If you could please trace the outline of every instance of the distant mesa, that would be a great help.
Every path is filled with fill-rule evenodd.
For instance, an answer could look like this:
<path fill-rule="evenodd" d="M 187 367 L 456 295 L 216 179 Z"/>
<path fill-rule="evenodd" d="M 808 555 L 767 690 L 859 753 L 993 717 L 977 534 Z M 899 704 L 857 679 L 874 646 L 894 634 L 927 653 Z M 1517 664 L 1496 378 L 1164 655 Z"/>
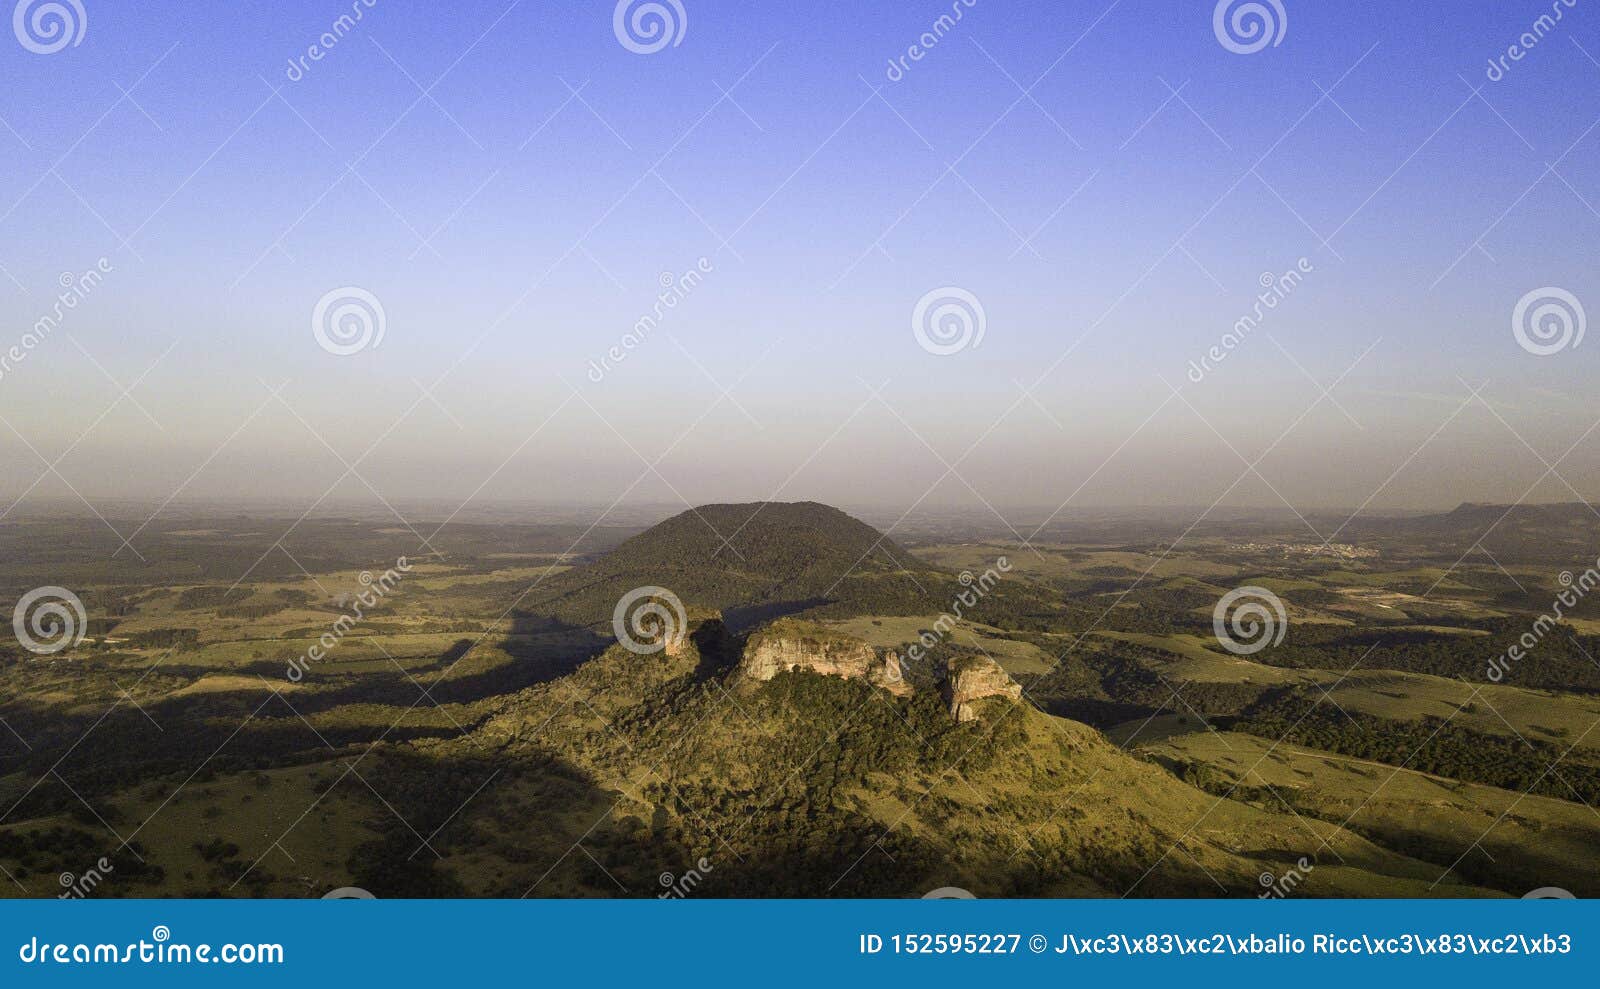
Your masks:
<path fill-rule="evenodd" d="M 1536 504 L 1503 504 L 1466 502 L 1448 513 L 1429 517 L 1429 521 L 1448 526 L 1531 525 L 1554 525 L 1559 526 L 1579 524 L 1592 526 L 1599 521 L 1590 505 L 1579 502 Z"/>

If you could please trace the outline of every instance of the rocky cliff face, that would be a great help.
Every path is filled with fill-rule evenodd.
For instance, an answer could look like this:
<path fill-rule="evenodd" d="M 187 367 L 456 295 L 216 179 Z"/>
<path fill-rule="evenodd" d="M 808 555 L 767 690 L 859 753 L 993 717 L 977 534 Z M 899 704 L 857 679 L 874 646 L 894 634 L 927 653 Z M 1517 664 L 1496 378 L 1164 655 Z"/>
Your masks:
<path fill-rule="evenodd" d="M 784 672 L 801 671 L 864 680 L 899 696 L 910 696 L 913 688 L 900 677 L 898 667 L 891 667 L 884 657 L 863 641 L 807 623 L 795 621 L 779 621 L 750 637 L 738 667 L 739 673 L 755 681 L 767 681 Z"/>
<path fill-rule="evenodd" d="M 975 702 L 992 697 L 1004 697 L 1013 702 L 1021 699 L 1021 688 L 995 661 L 983 656 L 969 656 L 952 661 L 943 688 L 952 715 L 959 723 L 975 720 L 980 716 Z"/>
<path fill-rule="evenodd" d="M 736 670 L 741 676 L 756 681 L 768 681 L 785 672 L 805 672 L 862 680 L 903 698 L 913 695 L 914 687 L 904 677 L 895 656 L 880 652 L 864 641 L 813 623 L 785 618 L 750 636 Z M 951 659 L 939 687 L 953 717 L 960 723 L 979 719 L 981 702 L 989 698 L 1003 698 L 1013 703 L 1021 699 L 1022 689 L 999 664 L 984 656 L 965 656 Z"/>

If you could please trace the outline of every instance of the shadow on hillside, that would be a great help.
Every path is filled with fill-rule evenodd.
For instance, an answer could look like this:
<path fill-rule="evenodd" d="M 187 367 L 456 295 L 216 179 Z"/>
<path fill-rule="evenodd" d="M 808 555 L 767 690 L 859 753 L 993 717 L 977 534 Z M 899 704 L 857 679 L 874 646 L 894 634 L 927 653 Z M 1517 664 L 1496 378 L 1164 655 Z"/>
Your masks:
<path fill-rule="evenodd" d="M 385 752 L 365 775 L 393 809 L 392 813 L 372 797 L 373 820 L 383 820 L 381 837 L 357 848 L 348 861 L 352 883 L 382 898 L 448 897 L 533 898 L 647 898 L 661 895 L 665 875 L 701 896 L 803 895 L 792 857 L 746 856 L 743 865 L 730 853 L 703 846 L 685 827 L 684 809 L 669 796 L 646 791 L 644 804 L 619 804 L 619 794 L 599 786 L 592 776 L 560 757 L 538 753 L 491 760 L 441 759 L 401 750 Z M 470 872 L 453 867 L 465 861 L 473 862 Z M 431 835 L 425 846 L 418 835 Z"/>
<path fill-rule="evenodd" d="M 1152 718 L 1163 713 L 1175 713 L 1166 708 L 1159 708 L 1134 703 L 1081 697 L 1056 698 L 1035 696 L 1042 710 L 1051 715 L 1087 724 L 1103 731 L 1128 722 Z"/>
<path fill-rule="evenodd" d="M 10 808 L 1 824 L 64 814 L 97 826 L 125 824 L 110 798 L 136 789 L 158 798 L 189 782 L 203 784 L 219 776 L 323 761 L 348 752 L 347 746 L 370 742 L 381 736 L 391 742 L 457 735 L 453 726 L 423 723 L 424 709 L 401 713 L 381 726 L 353 721 L 348 725 L 322 723 L 315 731 L 280 699 L 257 693 L 232 692 L 147 702 L 138 710 L 124 703 L 107 711 L 81 714 L 46 711 L 50 718 L 49 731 L 37 731 L 38 723 L 18 717 L 17 705 L 9 705 L 1 716 L 28 731 L 33 748 L 0 762 L 0 772 L 10 778 L 0 793 L 0 809 Z M 385 736 L 382 730 L 397 721 Z"/>
<path fill-rule="evenodd" d="M 453 746 L 380 746 L 361 765 L 362 780 L 346 779 L 340 794 L 360 800 L 363 821 L 380 835 L 356 848 L 348 861 L 349 881 L 382 897 L 478 897 L 651 898 L 681 888 L 688 897 L 915 898 L 942 886 L 966 887 L 985 897 L 1120 894 L 1138 881 L 1137 897 L 1251 897 L 1259 891 L 1247 885 L 1223 891 L 1206 873 L 1172 856 L 1157 860 L 1159 841 L 1136 852 L 1105 849 L 1088 859 L 1046 847 L 1008 859 L 1009 849 L 968 848 L 953 853 L 854 813 L 809 790 L 731 794 L 718 788 L 646 786 L 627 799 L 560 755 L 535 746 L 480 756 Z M 183 781 L 202 788 L 215 777 L 283 764 L 286 751 L 328 760 L 330 753 L 305 725 L 285 710 L 269 719 L 265 709 L 231 739 L 239 717 L 223 717 L 224 698 L 211 698 L 203 718 L 194 710 L 151 709 L 167 728 L 160 733 L 137 711 L 117 711 L 86 737 L 59 772 L 124 834 L 140 821 L 122 821 L 100 794 L 125 789 L 144 773 L 167 773 L 152 781 L 163 794 Z M 41 784 L 19 812 L 19 818 L 75 813 L 83 828 L 96 834 L 103 825 L 53 778 Z M 293 867 L 270 856 L 232 895 L 264 895 L 296 879 Z M 702 628 L 719 639 L 696 644 L 726 659 L 732 638 Z M 1265 849 L 1250 854 L 1291 863 L 1301 850 Z M 391 741 L 442 734 L 401 728 L 386 736 Z M 172 888 L 140 889 L 143 896 L 194 888 L 175 875 Z M 345 732 L 318 725 L 331 744 L 343 745 Z M 1547 874 L 1548 862 L 1523 862 L 1524 872 Z M 350 740 L 366 740 L 372 729 L 353 725 Z M 166 832 L 153 828 L 140 841 L 158 841 Z M 163 849 L 147 846 L 144 854 L 158 862 Z M 138 764 L 126 760 L 129 751 L 140 752 Z M 28 769 L 43 774 L 49 762 Z M 168 839 L 190 843 L 193 834 Z"/>
<path fill-rule="evenodd" d="M 589 898 L 648 898 L 679 893 L 692 898 L 916 898 L 944 886 L 966 887 L 986 897 L 1117 896 L 1137 885 L 1136 895 L 1152 897 L 1253 897 L 1260 892 L 1253 875 L 1224 891 L 1210 873 L 1146 846 L 1139 851 L 1103 849 L 1088 858 L 1067 860 L 1045 847 L 1042 858 L 991 848 L 950 853 L 829 803 L 771 799 L 759 793 L 739 796 L 740 810 L 725 805 L 725 796 L 660 786 L 643 787 L 626 799 L 562 757 L 536 751 L 478 759 L 442 759 L 402 750 L 386 752 L 368 779 L 408 824 L 388 812 L 385 836 L 351 857 L 355 883 L 382 896 Z M 1260 853 L 1265 860 L 1292 862 L 1299 853 L 1285 849 Z M 428 843 L 444 860 L 423 847 L 417 835 L 434 833 Z"/>
<path fill-rule="evenodd" d="M 830 600 L 826 598 L 815 597 L 807 599 L 735 606 L 723 610 L 724 622 L 733 634 L 743 634 L 764 623 L 789 615 L 795 614 L 828 604 Z"/>
<path fill-rule="evenodd" d="M 58 814 L 75 814 L 84 809 L 74 790 L 97 807 L 115 793 L 148 783 L 163 785 L 166 777 L 211 776 L 321 761 L 350 746 L 459 736 L 458 716 L 440 718 L 434 704 L 467 704 L 563 677 L 607 648 L 612 641 L 588 630 L 547 618 L 518 615 L 500 646 L 512 659 L 488 668 L 474 667 L 468 654 L 473 641 L 460 639 L 430 664 L 358 674 L 329 674 L 315 666 L 301 683 L 313 689 L 293 689 L 282 662 L 260 661 L 234 671 L 251 681 L 245 688 L 198 693 L 78 708 L 17 703 L 0 703 L 0 715 L 19 735 L 0 742 L 0 777 L 14 776 L 20 785 L 0 788 L 8 822 Z M 224 670 L 170 664 L 163 671 L 195 682 Z"/>
<path fill-rule="evenodd" d="M 700 657 L 694 675 L 695 681 L 702 683 L 713 678 L 723 676 L 732 671 L 742 655 L 746 638 L 731 634 L 724 622 L 709 621 L 703 623 L 690 633 L 690 638 Z"/>
<path fill-rule="evenodd" d="M 439 703 L 468 703 L 498 694 L 512 692 L 567 675 L 608 648 L 612 640 L 589 629 L 552 618 L 518 612 L 512 615 L 512 628 L 495 644 L 513 661 L 484 669 L 473 664 L 470 655 L 477 643 L 471 638 L 458 639 L 435 659 L 424 663 L 395 663 L 372 672 L 342 673 L 337 662 L 311 666 L 302 682 L 319 688 L 316 692 L 292 697 L 295 707 L 303 713 L 322 712 L 349 704 L 408 705 L 418 696 L 420 682 Z M 285 663 L 272 660 L 255 662 L 240 668 L 239 673 L 264 679 L 269 687 L 285 686 Z M 169 666 L 167 671 L 196 679 L 219 671 L 207 668 Z"/>

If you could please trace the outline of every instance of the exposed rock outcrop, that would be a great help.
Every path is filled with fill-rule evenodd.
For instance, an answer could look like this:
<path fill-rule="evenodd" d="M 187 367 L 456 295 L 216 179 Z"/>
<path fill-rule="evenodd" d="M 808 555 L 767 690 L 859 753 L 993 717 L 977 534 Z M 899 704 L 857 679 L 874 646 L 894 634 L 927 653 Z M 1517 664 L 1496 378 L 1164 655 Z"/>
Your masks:
<path fill-rule="evenodd" d="M 915 691 L 896 655 L 876 649 L 863 640 L 815 623 L 792 619 L 780 619 L 750 636 L 737 667 L 738 674 L 750 680 L 764 682 L 786 672 L 807 672 L 864 681 L 900 697 L 910 697 Z M 978 720 L 982 702 L 992 697 L 1014 702 L 1021 700 L 1022 689 L 998 663 L 982 655 L 964 655 L 951 659 L 938 685 L 951 715 L 958 723 Z"/>
<path fill-rule="evenodd" d="M 706 652 L 724 647 L 728 638 L 723 616 L 718 610 L 690 606 L 686 611 L 686 619 L 683 630 L 666 638 L 664 652 L 668 658 L 678 659 L 690 656 L 698 660 Z"/>
<path fill-rule="evenodd" d="M 909 696 L 913 691 L 911 685 L 904 680 L 897 664 L 892 666 L 886 657 L 862 640 L 809 623 L 795 620 L 780 620 L 750 636 L 738 667 L 739 673 L 752 680 L 767 681 L 782 673 L 803 671 L 865 681 L 899 696 Z"/>
<path fill-rule="evenodd" d="M 978 719 L 980 715 L 975 703 L 986 698 L 1003 697 L 1014 702 L 1021 699 L 1021 688 L 998 663 L 984 656 L 964 656 L 950 661 L 947 679 L 943 686 L 944 695 L 949 704 L 952 716 L 960 723 Z"/>

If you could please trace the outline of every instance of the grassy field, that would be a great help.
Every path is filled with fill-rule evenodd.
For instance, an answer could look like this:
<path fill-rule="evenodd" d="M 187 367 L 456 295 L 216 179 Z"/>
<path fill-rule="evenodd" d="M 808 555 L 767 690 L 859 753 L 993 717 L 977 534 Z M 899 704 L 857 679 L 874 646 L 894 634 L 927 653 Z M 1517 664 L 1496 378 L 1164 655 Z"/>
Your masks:
<path fill-rule="evenodd" d="M 1000 631 L 978 623 L 962 621 L 956 624 L 952 637 L 954 642 L 980 650 L 998 662 L 1013 676 L 1042 673 L 1054 666 L 1055 658 L 1034 644 L 999 637 L 993 633 Z M 924 630 L 932 629 L 939 616 L 917 617 L 868 617 L 826 622 L 828 626 L 861 639 L 877 648 L 894 650 L 916 641 Z"/>
<path fill-rule="evenodd" d="M 1191 635 L 1149 635 L 1122 633 L 1095 633 L 1099 637 L 1146 646 L 1148 665 L 1173 682 L 1269 685 L 1317 685 L 1338 708 L 1403 722 L 1426 717 L 1449 718 L 1455 723 L 1495 735 L 1534 738 L 1600 751 L 1600 729 L 1592 730 L 1600 720 L 1600 698 L 1587 695 L 1525 688 L 1506 684 L 1474 683 L 1417 673 L 1365 668 L 1353 671 L 1277 668 L 1217 650 L 1214 641 Z M 1452 634 L 1474 634 L 1471 629 Z"/>
<path fill-rule="evenodd" d="M 1600 895 L 1600 875 L 1572 867 L 1600 848 L 1600 814 L 1576 803 L 1466 783 L 1363 760 L 1311 750 L 1243 734 L 1191 732 L 1147 732 L 1137 748 L 1170 765 L 1200 765 L 1211 770 L 1223 791 L 1237 783 L 1236 796 L 1249 796 L 1266 805 L 1291 807 L 1321 834 L 1347 829 L 1441 865 L 1436 877 L 1452 873 L 1497 886 L 1515 896 L 1532 877 L 1545 877 L 1531 886 L 1559 886 L 1586 897 Z"/>
<path fill-rule="evenodd" d="M 0 577 L 24 586 L 50 567 L 79 576 L 93 630 L 81 645 L 47 657 L 0 649 L 0 869 L 3 895 L 53 895 L 49 884 L 113 851 L 119 875 L 97 895 L 319 896 L 336 886 L 374 884 L 382 895 L 655 896 L 658 878 L 715 851 L 723 892 L 798 894 L 911 895 L 926 881 L 994 895 L 1259 895 L 1258 876 L 1316 863 L 1299 895 L 1515 895 L 1546 884 L 1594 894 L 1600 814 L 1550 786 L 1526 795 L 1482 783 L 1534 782 L 1548 760 L 1571 750 L 1574 763 L 1600 755 L 1600 688 L 1582 665 L 1600 617 L 1580 612 L 1559 633 L 1575 644 L 1562 659 L 1540 653 L 1503 684 L 1484 681 L 1479 658 L 1532 624 L 1560 570 L 1511 560 L 1509 575 L 1477 559 L 1456 567 L 1404 540 L 1323 558 L 1301 537 L 1197 536 L 1176 547 L 1155 541 L 1016 545 L 943 539 L 915 549 L 938 589 L 1007 558 L 1014 568 L 981 610 L 949 631 L 950 656 L 987 655 L 1028 688 L 1027 701 L 980 700 L 978 722 L 955 724 L 935 662 L 907 699 L 839 678 L 787 673 L 762 686 L 737 679 L 738 624 L 667 658 L 612 647 L 611 590 L 681 579 L 711 594 L 752 593 L 736 606 L 793 611 L 881 651 L 902 651 L 939 622 L 942 590 L 918 598 L 897 567 L 859 574 L 819 608 L 815 596 L 832 577 L 788 599 L 779 580 L 744 561 L 709 576 L 677 570 L 678 540 L 643 573 L 607 574 L 605 586 L 559 551 L 582 533 L 474 530 L 469 555 L 421 559 L 377 605 L 352 618 L 352 600 L 405 551 L 406 529 L 339 523 L 293 551 L 310 573 L 268 554 L 267 530 L 234 520 L 163 529 L 164 570 L 141 576 L 128 562 L 20 560 Z M 1244 583 L 1282 599 L 1292 653 L 1232 654 L 1211 628 L 1215 602 Z M 1399 768 L 1436 720 L 1470 733 L 1425 764 L 1460 780 Z M 1262 736 L 1313 704 L 1316 717 L 1295 746 Z M 297 680 L 286 670 L 328 636 L 336 643 Z M 1569 767 L 1578 786 L 1592 786 L 1597 762 Z M 697 622 L 717 612 L 684 590 Z M 863 556 L 855 546 L 828 551 L 847 563 Z"/>

